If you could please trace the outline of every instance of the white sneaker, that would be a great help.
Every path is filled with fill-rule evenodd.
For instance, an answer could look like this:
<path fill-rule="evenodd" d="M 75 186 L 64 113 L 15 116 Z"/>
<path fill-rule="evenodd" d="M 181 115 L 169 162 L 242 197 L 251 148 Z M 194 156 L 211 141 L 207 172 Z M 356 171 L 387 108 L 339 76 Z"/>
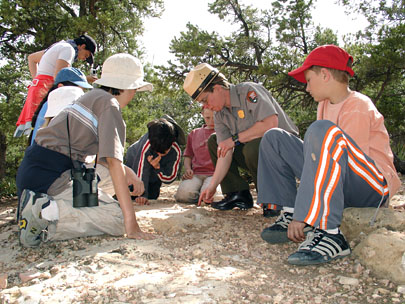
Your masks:
<path fill-rule="evenodd" d="M 48 221 L 41 218 L 41 212 L 43 207 L 50 203 L 48 195 L 41 193 L 36 193 L 28 189 L 24 189 L 20 201 L 20 208 L 22 208 L 19 213 L 19 237 L 21 245 L 25 247 L 34 247 L 38 246 L 41 242 L 41 237 L 42 231 L 46 229 L 48 225 Z"/>

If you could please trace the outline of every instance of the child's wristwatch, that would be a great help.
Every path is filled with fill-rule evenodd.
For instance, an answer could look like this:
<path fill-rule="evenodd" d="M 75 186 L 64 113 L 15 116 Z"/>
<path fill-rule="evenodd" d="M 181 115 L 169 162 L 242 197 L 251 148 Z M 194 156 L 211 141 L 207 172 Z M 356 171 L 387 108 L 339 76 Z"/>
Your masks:
<path fill-rule="evenodd" d="M 239 141 L 239 138 L 237 132 L 235 135 L 232 135 L 232 139 L 235 145 L 236 146 L 242 143 Z"/>

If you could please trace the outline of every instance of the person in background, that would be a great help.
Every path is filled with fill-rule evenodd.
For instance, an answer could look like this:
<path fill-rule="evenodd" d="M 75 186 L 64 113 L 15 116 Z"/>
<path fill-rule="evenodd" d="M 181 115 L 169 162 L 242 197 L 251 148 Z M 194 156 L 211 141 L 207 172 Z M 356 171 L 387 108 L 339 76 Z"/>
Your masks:
<path fill-rule="evenodd" d="M 96 41 L 86 34 L 72 40 L 60 41 L 43 50 L 33 53 L 28 56 L 28 63 L 30 72 L 33 79 L 29 87 L 27 97 L 24 106 L 16 123 L 17 127 L 13 137 L 21 137 L 23 134 L 30 135 L 32 127 L 32 118 L 38 106 L 49 90 L 52 86 L 57 75 L 60 70 L 66 67 L 70 67 L 75 60 L 86 60 L 91 66 L 93 63 L 93 56 L 96 51 Z M 92 82 L 98 78 L 89 76 L 87 81 Z"/>
<path fill-rule="evenodd" d="M 182 177 L 183 179 L 179 186 L 175 196 L 176 201 L 183 203 L 197 203 L 201 192 L 208 186 L 210 182 L 215 169 L 208 150 L 208 139 L 214 131 L 214 114 L 212 110 L 205 107 L 202 110 L 202 114 L 205 124 L 203 127 L 192 130 L 187 138 L 187 142 L 186 149 L 184 153 L 184 173 Z"/>
<path fill-rule="evenodd" d="M 260 190 L 258 196 L 262 202 L 274 204 L 283 211 L 275 223 L 263 230 L 261 235 L 264 240 L 272 244 L 286 242 L 290 240 L 301 243 L 297 251 L 288 257 L 288 263 L 296 265 L 310 265 L 324 263 L 349 255 L 352 250 L 339 228 L 342 220 L 343 209 L 349 207 L 379 207 L 387 203 L 389 196 L 393 196 L 401 184 L 394 167 L 389 135 L 384 125 L 384 119 L 368 96 L 349 89 L 349 77 L 354 75 L 352 68 L 353 58 L 344 50 L 334 45 L 324 45 L 314 49 L 307 57 L 301 67 L 288 73 L 295 79 L 306 84 L 306 89 L 318 104 L 317 121 L 311 124 L 306 133 L 303 141 L 295 136 L 280 129 L 272 129 L 264 134 L 260 147 L 258 181 Z M 297 191 L 296 178 L 301 180 Z"/>
<path fill-rule="evenodd" d="M 185 145 L 185 136 L 183 131 L 180 126 L 176 123 L 174 119 L 165 114 L 162 118 L 149 122 L 147 126 L 148 132 L 128 148 L 125 158 L 125 165 L 133 169 L 139 178 L 143 181 L 145 189 L 144 193 L 134 198 L 137 204 L 147 204 L 150 199 L 158 199 L 162 183 L 169 184 L 175 180 L 179 172 L 181 156 L 181 150 L 179 145 Z"/>
<path fill-rule="evenodd" d="M 272 128 L 279 127 L 293 134 L 298 134 L 298 129 L 268 91 L 262 85 L 251 82 L 246 82 L 235 85 L 229 83 L 223 74 L 208 64 L 204 63 L 195 67 L 188 73 L 184 82 L 183 88 L 192 98 L 215 112 L 214 119 L 216 132 L 209 138 L 208 145 L 211 158 L 215 166 L 215 170 L 209 185 L 200 195 L 199 204 L 203 201 L 210 203 L 212 207 L 221 210 L 229 210 L 234 208 L 247 209 L 253 207 L 253 199 L 251 195 L 248 182 L 239 174 L 239 167 L 246 169 L 252 177 L 257 190 L 257 173 L 259 145 L 264 132 Z M 219 184 L 225 197 L 222 201 L 212 203 L 216 189 Z"/>
<path fill-rule="evenodd" d="M 28 143 L 33 144 L 37 132 L 40 127 L 48 125 L 50 120 L 65 107 L 84 94 L 83 89 L 90 89 L 94 88 L 88 83 L 84 74 L 78 69 L 72 67 L 68 67 L 60 70 L 56 77 L 53 85 L 39 105 L 32 118 L 33 130 L 30 135 Z"/>

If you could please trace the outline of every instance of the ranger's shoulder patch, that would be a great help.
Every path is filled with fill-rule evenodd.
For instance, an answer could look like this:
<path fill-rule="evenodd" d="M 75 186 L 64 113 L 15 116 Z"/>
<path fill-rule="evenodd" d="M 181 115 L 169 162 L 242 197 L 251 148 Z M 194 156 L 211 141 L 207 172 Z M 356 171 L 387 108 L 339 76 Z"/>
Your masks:
<path fill-rule="evenodd" d="M 257 103 L 258 99 L 257 101 L 257 95 L 255 91 L 249 91 L 247 95 L 247 101 L 251 103 Z"/>

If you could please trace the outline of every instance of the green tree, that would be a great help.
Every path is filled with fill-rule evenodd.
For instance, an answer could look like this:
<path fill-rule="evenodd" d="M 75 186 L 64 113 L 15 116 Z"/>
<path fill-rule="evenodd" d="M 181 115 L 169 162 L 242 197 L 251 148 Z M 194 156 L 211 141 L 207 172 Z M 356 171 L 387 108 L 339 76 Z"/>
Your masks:
<path fill-rule="evenodd" d="M 405 155 L 405 125 L 404 121 L 405 113 L 405 48 L 405 3 L 403 0 L 381 1 L 347 1 L 345 0 L 340 2 L 347 7 L 347 11 L 363 14 L 369 22 L 369 26 L 363 31 L 356 33 L 355 37 L 350 45 L 350 49 L 356 59 L 355 64 L 355 70 L 357 75 L 352 83 L 357 91 L 359 90 L 370 96 L 385 118 L 385 123 L 390 134 L 396 151 Z"/>
<path fill-rule="evenodd" d="M 262 83 L 266 88 L 270 90 L 279 102 L 294 119 L 303 131 L 314 118 L 314 104 L 311 97 L 305 91 L 305 87 L 287 75 L 287 72 L 296 67 L 311 50 L 320 44 L 337 43 L 337 36 L 332 30 L 314 26 L 312 21 L 310 12 L 314 5 L 314 1 L 302 0 L 289 1 L 285 0 L 272 2 L 272 9 L 262 10 L 240 4 L 238 0 L 216 0 L 208 5 L 209 12 L 218 15 L 219 19 L 233 24 L 235 29 L 231 34 L 222 36 L 216 31 L 211 33 L 201 29 L 189 23 L 185 32 L 181 32 L 179 36 L 172 40 L 170 47 L 171 52 L 176 55 L 177 63 L 170 62 L 168 67 L 160 67 L 167 84 L 174 83 L 179 87 L 182 83 L 185 75 L 192 67 L 201 62 L 206 62 L 220 69 L 233 84 L 243 81 L 253 81 Z"/>
<path fill-rule="evenodd" d="M 15 139 L 12 136 L 18 116 L 22 108 L 30 79 L 26 58 L 28 54 L 43 49 L 60 40 L 74 38 L 86 32 L 96 39 L 98 46 L 98 52 L 95 57 L 96 64 L 101 65 L 104 60 L 113 53 L 122 52 L 130 53 L 142 58 L 143 52 L 137 38 L 144 32 L 142 21 L 144 17 L 156 17 L 161 14 L 163 7 L 163 0 L 142 0 L 138 1 L 128 0 L 59 0 L 55 1 L 43 0 L 12 0 L 10 1 L 0 1 L 0 61 L 2 65 L 0 71 L 0 195 L 7 193 L 12 194 L 15 186 L 13 181 L 26 144 L 26 138 Z M 85 72 L 87 68 L 83 65 L 74 64 Z"/>
<path fill-rule="evenodd" d="M 60 0 L 56 1 L 42 0 L 13 0 L 11 1 L 1 1 L 0 8 L 0 13 L 2 20 L 0 28 L 1 54 L 6 58 L 27 54 L 44 48 L 61 39 L 73 38 L 87 32 L 96 38 L 100 52 L 97 57 L 101 62 L 112 53 L 121 52 L 140 52 L 140 48 L 136 38 L 143 33 L 142 17 L 159 17 L 163 8 L 163 0 L 145 0 L 137 1 L 125 0 L 121 1 L 115 0 Z"/>
<path fill-rule="evenodd" d="M 329 29 L 313 24 L 311 13 L 316 1 L 311 0 L 280 0 L 271 2 L 272 10 L 259 10 L 251 6 L 244 6 L 237 0 L 216 0 L 208 4 L 209 11 L 222 20 L 234 24 L 234 31 L 230 34 L 221 36 L 220 29 L 211 33 L 192 24 L 187 24 L 187 30 L 171 41 L 170 50 L 178 59 L 176 63 L 170 62 L 169 67 L 160 67 L 167 83 L 175 83 L 180 86 L 186 73 L 195 65 L 201 62 L 206 62 L 220 69 L 231 82 L 250 81 L 260 82 L 271 91 L 278 101 L 292 117 L 300 128 L 301 135 L 305 133 L 307 126 L 315 119 L 316 105 L 311 97 L 305 90 L 305 85 L 288 76 L 287 72 L 299 66 L 310 52 L 319 45 L 328 44 L 339 45 L 336 33 Z M 354 67 L 356 74 L 350 81 L 351 88 L 362 92 L 371 97 L 385 117 L 386 126 L 395 144 L 405 153 L 404 90 L 405 50 L 405 9 L 403 0 L 381 1 L 371 0 L 361 1 L 340 0 L 340 4 L 347 7 L 348 14 L 351 12 L 364 14 L 369 22 L 369 26 L 364 31 L 344 37 L 344 48 L 355 58 Z"/>
<path fill-rule="evenodd" d="M 18 166 L 21 160 L 23 153 L 20 140 L 13 138 L 13 134 L 16 126 L 17 116 L 21 109 L 20 105 L 23 101 L 25 97 L 24 91 L 26 90 L 26 86 L 21 80 L 23 77 L 23 73 L 15 69 L 15 65 L 11 64 L 5 64 L 0 69 L 0 190 L 0 198 L 4 194 L 11 194 L 15 193 L 15 178 Z"/>

